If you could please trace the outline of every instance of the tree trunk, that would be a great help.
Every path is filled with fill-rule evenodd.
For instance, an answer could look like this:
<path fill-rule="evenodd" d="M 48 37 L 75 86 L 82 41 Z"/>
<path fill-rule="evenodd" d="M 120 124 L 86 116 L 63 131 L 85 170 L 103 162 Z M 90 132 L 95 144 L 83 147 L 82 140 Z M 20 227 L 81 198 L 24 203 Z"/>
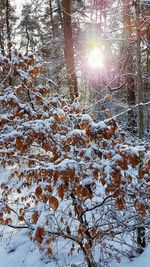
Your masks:
<path fill-rule="evenodd" d="M 150 53 L 150 23 L 148 23 L 147 30 L 146 29 L 147 41 L 147 76 L 150 77 L 150 55 L 149 57 Z M 147 84 L 148 86 L 148 83 Z"/>
<path fill-rule="evenodd" d="M 6 0 L 6 20 L 7 34 L 8 49 L 9 53 L 9 58 L 11 61 L 11 34 L 10 23 L 9 18 L 10 20 L 10 4 L 9 0 Z"/>
<path fill-rule="evenodd" d="M 50 25 L 52 29 L 53 36 L 54 38 L 54 33 L 55 29 L 54 24 L 53 14 L 52 1 L 50 0 L 49 1 L 50 14 L 50 18 L 51 20 Z"/>
<path fill-rule="evenodd" d="M 8 55 L 11 62 L 11 45 L 12 47 L 11 40 L 11 35 L 10 20 L 10 1 L 8 0 L 6 0 L 6 23 L 7 35 L 7 39 Z M 9 78 L 9 86 L 12 86 L 12 78 L 9 74 L 8 80 Z"/>
<path fill-rule="evenodd" d="M 137 78 L 137 85 L 138 103 L 138 126 L 139 138 L 143 138 L 144 136 L 144 126 L 143 109 L 143 88 L 142 75 L 141 58 L 141 45 L 140 28 L 141 24 L 140 15 L 140 0 L 137 0 L 135 4 L 136 22 L 136 34 L 137 50 L 136 57 L 137 61 L 136 64 L 137 70 L 136 68 Z"/>
<path fill-rule="evenodd" d="M 56 0 L 57 8 L 60 21 L 60 25 L 63 26 L 63 22 L 62 13 L 61 7 L 60 0 Z"/>
<path fill-rule="evenodd" d="M 145 227 L 138 227 L 137 230 L 137 237 L 138 249 L 138 253 L 141 254 L 144 252 L 144 248 L 146 247 L 145 232 Z"/>
<path fill-rule="evenodd" d="M 69 86 L 71 101 L 75 101 L 74 100 L 78 95 L 77 80 L 75 70 L 75 63 L 73 47 L 72 27 L 71 24 L 71 5 L 70 0 L 62 0 L 63 12 L 64 31 L 65 52 L 65 56 L 67 72 Z"/>
<path fill-rule="evenodd" d="M 136 130 L 135 129 L 137 125 L 136 124 L 136 117 L 135 112 L 132 108 L 133 104 L 134 106 L 136 102 L 135 91 L 135 80 L 133 74 L 133 61 L 131 51 L 131 39 L 132 35 L 131 28 L 131 24 L 130 5 L 130 0 L 124 0 L 123 3 L 123 8 L 124 26 L 124 33 L 126 40 L 125 47 L 125 51 L 127 55 L 126 68 L 126 76 L 127 98 L 128 104 L 131 109 L 131 110 L 128 111 L 128 130 L 134 134 L 136 133 Z"/>
<path fill-rule="evenodd" d="M 144 248 L 146 247 L 145 230 L 144 223 L 144 219 L 143 217 L 139 219 L 139 226 L 137 228 L 137 241 L 138 249 L 137 249 L 139 254 L 142 254 L 144 252 Z M 143 163 L 144 158 L 144 154 L 143 151 L 140 151 L 139 154 L 140 159 L 139 168 L 139 178 L 140 176 L 142 166 L 143 168 L 144 161 Z"/>
<path fill-rule="evenodd" d="M 3 31 L 1 31 L 0 34 L 0 49 L 3 56 L 5 56 L 4 42 L 3 33 Z"/>

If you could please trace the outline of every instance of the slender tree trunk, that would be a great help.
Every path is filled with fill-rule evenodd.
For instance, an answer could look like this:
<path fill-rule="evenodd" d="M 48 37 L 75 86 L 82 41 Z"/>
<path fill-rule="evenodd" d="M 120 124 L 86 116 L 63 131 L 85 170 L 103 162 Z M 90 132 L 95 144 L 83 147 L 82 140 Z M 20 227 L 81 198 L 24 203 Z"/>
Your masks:
<path fill-rule="evenodd" d="M 54 37 L 54 33 L 55 29 L 54 25 L 53 12 L 52 4 L 52 0 L 49 0 L 50 16 L 50 20 L 51 19 L 50 25 L 52 28 L 53 37 Z"/>
<path fill-rule="evenodd" d="M 144 248 L 146 247 L 145 229 L 144 224 L 145 218 L 140 216 L 139 219 L 139 226 L 137 228 L 137 241 L 138 249 L 138 253 L 141 254 L 144 252 Z M 140 162 L 138 167 L 139 177 L 140 177 L 142 166 L 143 168 L 144 160 L 144 152 L 142 151 L 139 152 Z"/>
<path fill-rule="evenodd" d="M 88 251 L 84 248 L 83 244 L 80 244 L 81 250 L 82 250 L 85 257 L 85 260 L 88 267 L 92 267 L 96 266 L 95 262 L 93 258 L 92 251 Z"/>
<path fill-rule="evenodd" d="M 138 250 L 139 254 L 142 254 L 144 251 L 145 246 L 146 247 L 145 232 L 145 227 L 138 227 L 137 230 L 137 236 Z"/>
<path fill-rule="evenodd" d="M 63 12 L 64 31 L 65 50 L 65 56 L 67 72 L 69 86 L 70 92 L 71 101 L 75 101 L 73 100 L 78 96 L 78 92 L 77 81 L 75 70 L 75 63 L 73 47 L 73 38 L 72 34 L 71 17 L 71 5 L 70 0 L 62 0 Z"/>
<path fill-rule="evenodd" d="M 9 18 L 10 20 L 10 4 L 9 0 L 6 0 L 6 20 L 7 34 L 8 49 L 9 53 L 9 58 L 11 61 L 11 34 L 10 23 Z"/>
<path fill-rule="evenodd" d="M 26 45 L 26 55 L 28 55 L 29 49 L 30 37 L 28 31 L 28 27 L 26 24 L 25 29 L 27 42 Z"/>
<path fill-rule="evenodd" d="M 149 80 L 150 74 L 150 22 L 148 22 L 148 25 L 146 30 L 147 42 L 147 79 L 148 77 L 147 82 L 145 88 L 146 93 L 149 92 L 150 92 L 150 84 Z M 150 130 L 150 111 L 148 110 L 146 126 L 147 126 L 147 131 L 149 134 Z"/>
<path fill-rule="evenodd" d="M 60 0 L 56 0 L 57 8 L 60 21 L 61 26 L 63 26 L 63 22 L 62 13 L 61 7 Z"/>
<path fill-rule="evenodd" d="M 150 24 L 149 22 L 146 30 L 147 40 L 147 76 L 150 77 Z"/>
<path fill-rule="evenodd" d="M 0 47 L 2 55 L 5 56 L 4 42 L 3 33 L 1 30 L 0 35 Z"/>
<path fill-rule="evenodd" d="M 135 4 L 136 22 L 136 35 L 137 41 L 136 39 L 137 45 L 137 52 L 136 56 L 137 60 L 136 66 L 137 80 L 137 85 L 138 103 L 138 122 L 138 126 L 139 138 L 143 138 L 144 136 L 144 125 L 143 108 L 143 104 L 142 106 L 143 100 L 143 87 L 142 74 L 141 57 L 141 45 L 140 28 L 141 24 L 140 15 L 140 0 L 137 0 Z"/>
<path fill-rule="evenodd" d="M 129 106 L 131 106 L 135 104 L 135 80 L 133 76 L 132 75 L 133 71 L 133 67 L 130 41 L 132 36 L 131 27 L 130 6 L 130 0 L 124 0 L 124 7 L 123 9 L 124 17 L 125 35 L 127 39 L 127 43 L 126 47 L 129 54 L 128 56 L 126 69 L 127 73 L 127 84 L 128 102 Z M 141 104 L 143 100 L 142 97 L 142 82 L 141 61 L 141 50 L 140 29 L 140 0 L 137 0 L 135 4 L 136 22 L 136 35 L 137 39 L 136 46 L 136 66 L 137 80 L 136 78 L 137 86 L 138 102 L 139 106 L 138 115 L 139 120 L 138 122 L 139 138 L 143 138 L 144 133 L 143 120 L 143 107 Z M 137 237 L 138 249 L 139 253 L 143 252 L 146 245 L 145 238 L 145 227 L 141 227 L 140 225 L 137 229 Z M 131 127 L 136 126 L 136 125 L 133 120 L 134 116 L 134 111 L 132 110 L 128 112 L 128 126 Z M 139 167 L 139 172 L 140 170 L 140 165 Z"/>
<path fill-rule="evenodd" d="M 8 55 L 11 62 L 11 46 L 12 48 L 11 39 L 11 35 L 10 20 L 10 1 L 8 0 L 6 0 L 6 21 L 7 35 L 7 39 Z M 9 74 L 9 86 L 12 86 L 12 78 Z"/>
<path fill-rule="evenodd" d="M 131 109 L 129 112 L 128 110 L 128 130 L 133 133 L 135 134 L 136 130 L 135 129 L 137 125 L 136 124 L 136 117 L 135 112 L 133 109 L 132 111 L 132 106 L 135 105 L 136 101 L 135 92 L 135 80 L 133 74 L 133 61 L 131 51 L 131 39 L 132 35 L 131 26 L 130 4 L 130 0 L 124 0 L 123 3 L 123 8 L 124 26 L 124 33 L 126 40 L 125 47 L 125 51 L 127 55 L 126 68 L 126 76 L 127 82 L 126 80 L 127 94 L 127 98 L 128 104 Z"/>

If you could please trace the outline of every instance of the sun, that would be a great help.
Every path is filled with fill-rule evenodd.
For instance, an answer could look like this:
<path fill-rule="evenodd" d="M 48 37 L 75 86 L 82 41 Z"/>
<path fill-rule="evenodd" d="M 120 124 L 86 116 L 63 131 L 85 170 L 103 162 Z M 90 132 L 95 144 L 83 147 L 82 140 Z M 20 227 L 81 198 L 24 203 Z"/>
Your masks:
<path fill-rule="evenodd" d="M 99 47 L 95 47 L 89 54 L 87 61 L 88 59 L 88 65 L 89 63 L 90 67 L 95 68 L 102 68 L 103 66 L 103 55 L 101 49 Z"/>

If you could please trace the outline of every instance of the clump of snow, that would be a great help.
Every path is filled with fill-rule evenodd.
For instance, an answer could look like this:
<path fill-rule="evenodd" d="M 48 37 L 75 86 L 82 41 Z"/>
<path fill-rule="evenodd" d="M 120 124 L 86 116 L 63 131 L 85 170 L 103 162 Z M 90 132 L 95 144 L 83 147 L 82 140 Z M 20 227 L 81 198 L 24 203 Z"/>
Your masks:
<path fill-rule="evenodd" d="M 92 123 L 92 118 L 87 114 L 83 114 L 81 118 L 81 121 L 87 123 Z"/>
<path fill-rule="evenodd" d="M 22 80 L 27 80 L 28 78 L 28 73 L 24 71 L 18 69 L 20 76 Z"/>
<path fill-rule="evenodd" d="M 65 137 L 70 138 L 74 136 L 81 136 L 79 137 L 84 136 L 85 136 L 85 131 L 83 130 L 75 129 L 71 131 L 67 134 L 67 136 Z"/>
<path fill-rule="evenodd" d="M 93 123 L 92 127 L 98 129 L 96 130 L 102 129 L 106 129 L 107 127 L 106 123 L 103 121 L 101 121 L 97 123 Z"/>
<path fill-rule="evenodd" d="M 17 57 L 13 57 L 12 60 L 12 64 L 15 64 L 13 65 L 18 64 L 19 64 L 19 61 Z"/>
<path fill-rule="evenodd" d="M 66 160 L 63 160 L 59 165 L 58 163 L 58 168 L 60 168 L 62 170 L 66 170 L 68 168 L 73 168 L 73 169 L 77 167 L 77 163 L 76 160 L 64 159 Z"/>

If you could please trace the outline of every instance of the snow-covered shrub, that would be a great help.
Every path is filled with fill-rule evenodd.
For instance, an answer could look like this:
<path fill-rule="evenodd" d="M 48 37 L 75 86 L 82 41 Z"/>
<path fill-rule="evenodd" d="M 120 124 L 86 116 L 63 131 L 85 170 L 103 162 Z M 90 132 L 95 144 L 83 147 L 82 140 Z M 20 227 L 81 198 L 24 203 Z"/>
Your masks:
<path fill-rule="evenodd" d="M 82 255 L 81 259 L 87 266 L 91 267 L 101 263 L 107 263 L 114 258 L 119 262 L 121 253 L 129 255 L 132 245 L 128 237 L 141 225 L 148 226 L 150 222 L 148 217 L 149 205 L 149 177 L 150 161 L 149 154 L 144 147 L 132 147 L 124 143 L 117 129 L 117 124 L 113 119 L 95 123 L 88 114 L 83 114 L 78 102 L 68 104 L 67 100 L 57 95 L 52 99 L 46 100 L 47 89 L 41 85 L 35 86 L 32 82 L 32 78 L 39 74 L 43 69 L 40 65 L 36 66 L 34 57 L 24 59 L 22 55 L 16 53 L 16 59 L 11 62 L 1 57 L 1 68 L 5 70 L 11 66 L 11 76 L 14 83 L 1 92 L 0 99 L 2 108 L 0 118 L 0 151 L 1 163 L 8 173 L 8 178 L 1 183 L 0 218 L 0 224 L 16 228 L 28 228 L 30 239 L 37 243 L 41 252 L 54 260 L 61 255 L 63 246 L 67 246 L 69 256 L 71 257 L 75 254 Z M 146 160 L 143 164 L 139 155 L 141 151 Z"/>

